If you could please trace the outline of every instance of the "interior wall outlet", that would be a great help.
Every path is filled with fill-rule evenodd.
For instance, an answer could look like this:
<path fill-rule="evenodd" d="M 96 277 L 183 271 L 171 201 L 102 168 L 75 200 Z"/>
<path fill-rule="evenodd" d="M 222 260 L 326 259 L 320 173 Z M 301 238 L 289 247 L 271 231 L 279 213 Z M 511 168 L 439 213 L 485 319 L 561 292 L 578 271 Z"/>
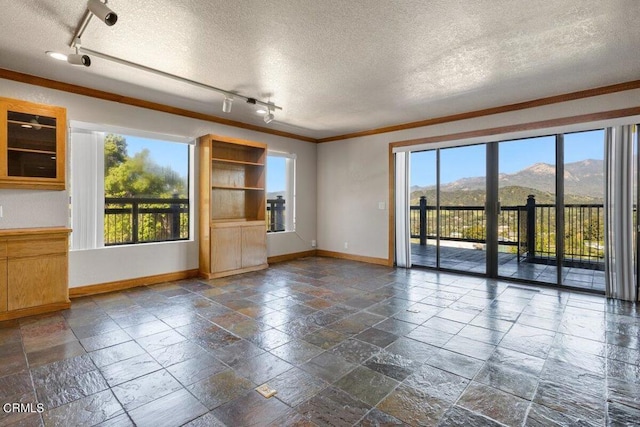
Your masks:
<path fill-rule="evenodd" d="M 311 243 L 311 247 L 315 248 L 317 245 L 317 244 L 316 240 L 312 240 Z"/>
<path fill-rule="evenodd" d="M 4 206 L 0 205 L 0 218 L 4 217 L 3 216 L 3 207 Z"/>
<path fill-rule="evenodd" d="M 380 210 L 384 210 L 386 208 L 386 204 L 383 200 L 382 202 L 378 202 L 378 209 Z"/>
<path fill-rule="evenodd" d="M 348 249 L 348 242 L 344 242 L 344 249 Z"/>

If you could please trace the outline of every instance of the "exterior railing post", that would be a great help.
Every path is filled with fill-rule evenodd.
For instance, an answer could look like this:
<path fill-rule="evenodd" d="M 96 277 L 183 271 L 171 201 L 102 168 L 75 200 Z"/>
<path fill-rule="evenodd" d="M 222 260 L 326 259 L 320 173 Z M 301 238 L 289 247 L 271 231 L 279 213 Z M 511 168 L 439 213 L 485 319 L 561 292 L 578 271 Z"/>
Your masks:
<path fill-rule="evenodd" d="M 526 206 L 527 216 L 527 259 L 532 261 L 535 257 L 536 239 L 536 206 L 535 195 L 528 195 Z"/>
<path fill-rule="evenodd" d="M 139 206 L 138 201 L 133 201 L 132 204 L 132 242 L 134 243 L 138 243 L 139 241 L 139 234 L 138 236 L 139 228 L 138 218 L 139 214 Z"/>
<path fill-rule="evenodd" d="M 273 207 L 272 216 L 272 222 L 275 217 L 275 224 L 274 231 L 285 231 L 284 221 L 284 217 L 285 201 L 282 196 L 277 196 L 276 200 L 274 200 L 272 207 Z"/>
<path fill-rule="evenodd" d="M 420 205 L 419 227 L 419 231 L 420 237 L 419 236 L 421 246 L 425 246 L 427 239 L 427 212 L 426 208 L 427 204 L 426 196 L 421 196 L 419 201 Z"/>
<path fill-rule="evenodd" d="M 171 239 L 178 239 L 180 236 L 180 205 L 175 200 L 171 205 L 170 222 L 171 220 Z M 174 192 L 173 197 L 174 199 L 178 199 L 178 194 Z"/>

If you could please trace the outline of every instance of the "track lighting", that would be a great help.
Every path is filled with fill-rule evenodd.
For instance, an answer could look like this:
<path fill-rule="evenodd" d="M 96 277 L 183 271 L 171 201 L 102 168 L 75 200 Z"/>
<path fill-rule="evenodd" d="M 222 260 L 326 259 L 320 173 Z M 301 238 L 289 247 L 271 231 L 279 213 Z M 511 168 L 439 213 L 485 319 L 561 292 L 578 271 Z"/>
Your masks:
<path fill-rule="evenodd" d="M 88 68 L 91 64 L 91 60 L 89 56 L 77 53 L 66 56 L 68 57 L 67 58 L 67 62 L 72 65 L 82 65 Z"/>
<path fill-rule="evenodd" d="M 89 0 L 88 3 L 87 8 L 90 12 L 101 20 L 107 25 L 112 27 L 117 21 L 118 17 L 116 13 L 106 6 L 106 0 L 104 4 L 99 0 Z"/>
<path fill-rule="evenodd" d="M 73 34 L 68 46 L 75 49 L 75 53 L 68 55 L 50 51 L 45 52 L 50 56 L 56 59 L 66 61 L 73 65 L 82 65 L 89 67 L 92 61 L 90 57 L 96 57 L 122 65 L 191 85 L 221 93 L 224 97 L 222 108 L 223 113 L 231 113 L 234 99 L 239 98 L 244 100 L 248 103 L 254 105 L 258 114 L 265 114 L 264 118 L 265 124 L 274 121 L 274 111 L 283 109 L 273 103 L 262 101 L 252 97 L 248 97 L 234 92 L 199 82 L 117 57 L 81 46 L 81 38 L 94 15 L 111 27 L 117 22 L 118 16 L 106 5 L 108 0 L 88 0 L 87 7 Z"/>
<path fill-rule="evenodd" d="M 274 120 L 274 114 L 272 113 L 270 107 L 269 110 L 268 114 L 265 115 L 263 119 L 265 123 L 269 124 L 270 123 Z"/>
<path fill-rule="evenodd" d="M 233 100 L 234 98 L 231 96 L 225 95 L 225 97 L 223 103 L 222 111 L 225 113 L 230 113 L 231 111 Z"/>

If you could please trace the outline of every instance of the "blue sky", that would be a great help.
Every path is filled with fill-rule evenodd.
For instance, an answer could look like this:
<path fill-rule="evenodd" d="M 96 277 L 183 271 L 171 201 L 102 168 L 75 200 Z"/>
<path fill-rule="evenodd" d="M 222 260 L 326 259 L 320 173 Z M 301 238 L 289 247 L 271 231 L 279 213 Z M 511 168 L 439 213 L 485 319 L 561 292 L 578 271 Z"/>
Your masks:
<path fill-rule="evenodd" d="M 149 149 L 150 155 L 154 162 L 161 166 L 166 166 L 177 172 L 183 177 L 187 177 L 188 165 L 188 151 L 189 145 L 184 143 L 168 142 L 123 135 L 126 138 L 128 155 L 132 157 L 137 153 L 141 151 L 145 148 Z"/>
<path fill-rule="evenodd" d="M 280 157 L 268 156 L 267 159 L 267 187 L 266 185 L 267 192 L 277 192 L 286 190 L 286 158 Z"/>
<path fill-rule="evenodd" d="M 555 136 L 550 136 L 503 142 L 499 143 L 499 165 L 500 173 L 515 173 L 536 163 L 542 163 L 555 164 Z M 441 183 L 445 184 L 463 178 L 486 176 L 486 147 L 483 143 L 479 145 L 460 147 L 441 150 Z M 565 134 L 565 164 L 587 159 L 604 159 L 604 130 L 591 131 Z M 420 186 L 435 185 L 436 179 L 435 173 L 436 161 L 435 150 L 415 153 L 411 155 L 411 184 Z"/>
<path fill-rule="evenodd" d="M 168 142 L 123 135 L 126 138 L 128 154 L 132 156 L 146 148 L 150 150 L 150 155 L 154 162 L 162 166 L 166 166 L 170 167 L 184 177 L 187 177 L 188 165 L 188 145 L 183 143 Z M 286 158 L 282 157 L 267 156 L 267 191 L 271 192 L 286 191 Z"/>

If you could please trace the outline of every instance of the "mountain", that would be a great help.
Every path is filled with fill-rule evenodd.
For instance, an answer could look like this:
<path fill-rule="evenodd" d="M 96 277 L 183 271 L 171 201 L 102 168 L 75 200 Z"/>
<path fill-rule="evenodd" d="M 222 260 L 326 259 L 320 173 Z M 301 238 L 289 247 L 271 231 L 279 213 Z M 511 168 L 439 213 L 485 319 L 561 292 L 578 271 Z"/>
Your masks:
<path fill-rule="evenodd" d="M 499 193 L 500 199 L 504 206 L 525 204 L 528 194 L 535 194 L 537 203 L 553 203 L 555 199 L 555 166 L 544 163 L 537 163 L 515 173 L 499 175 L 500 189 Z M 564 176 L 565 194 L 565 203 L 602 203 L 604 188 L 604 165 L 602 160 L 587 159 L 582 161 L 566 164 Z M 441 205 L 458 205 L 479 206 L 484 203 L 486 181 L 485 177 L 472 177 L 458 180 L 441 186 Z M 435 186 L 420 187 L 412 185 L 411 190 L 412 204 L 416 204 L 420 196 L 425 195 L 429 204 L 434 204 L 435 198 Z"/>

